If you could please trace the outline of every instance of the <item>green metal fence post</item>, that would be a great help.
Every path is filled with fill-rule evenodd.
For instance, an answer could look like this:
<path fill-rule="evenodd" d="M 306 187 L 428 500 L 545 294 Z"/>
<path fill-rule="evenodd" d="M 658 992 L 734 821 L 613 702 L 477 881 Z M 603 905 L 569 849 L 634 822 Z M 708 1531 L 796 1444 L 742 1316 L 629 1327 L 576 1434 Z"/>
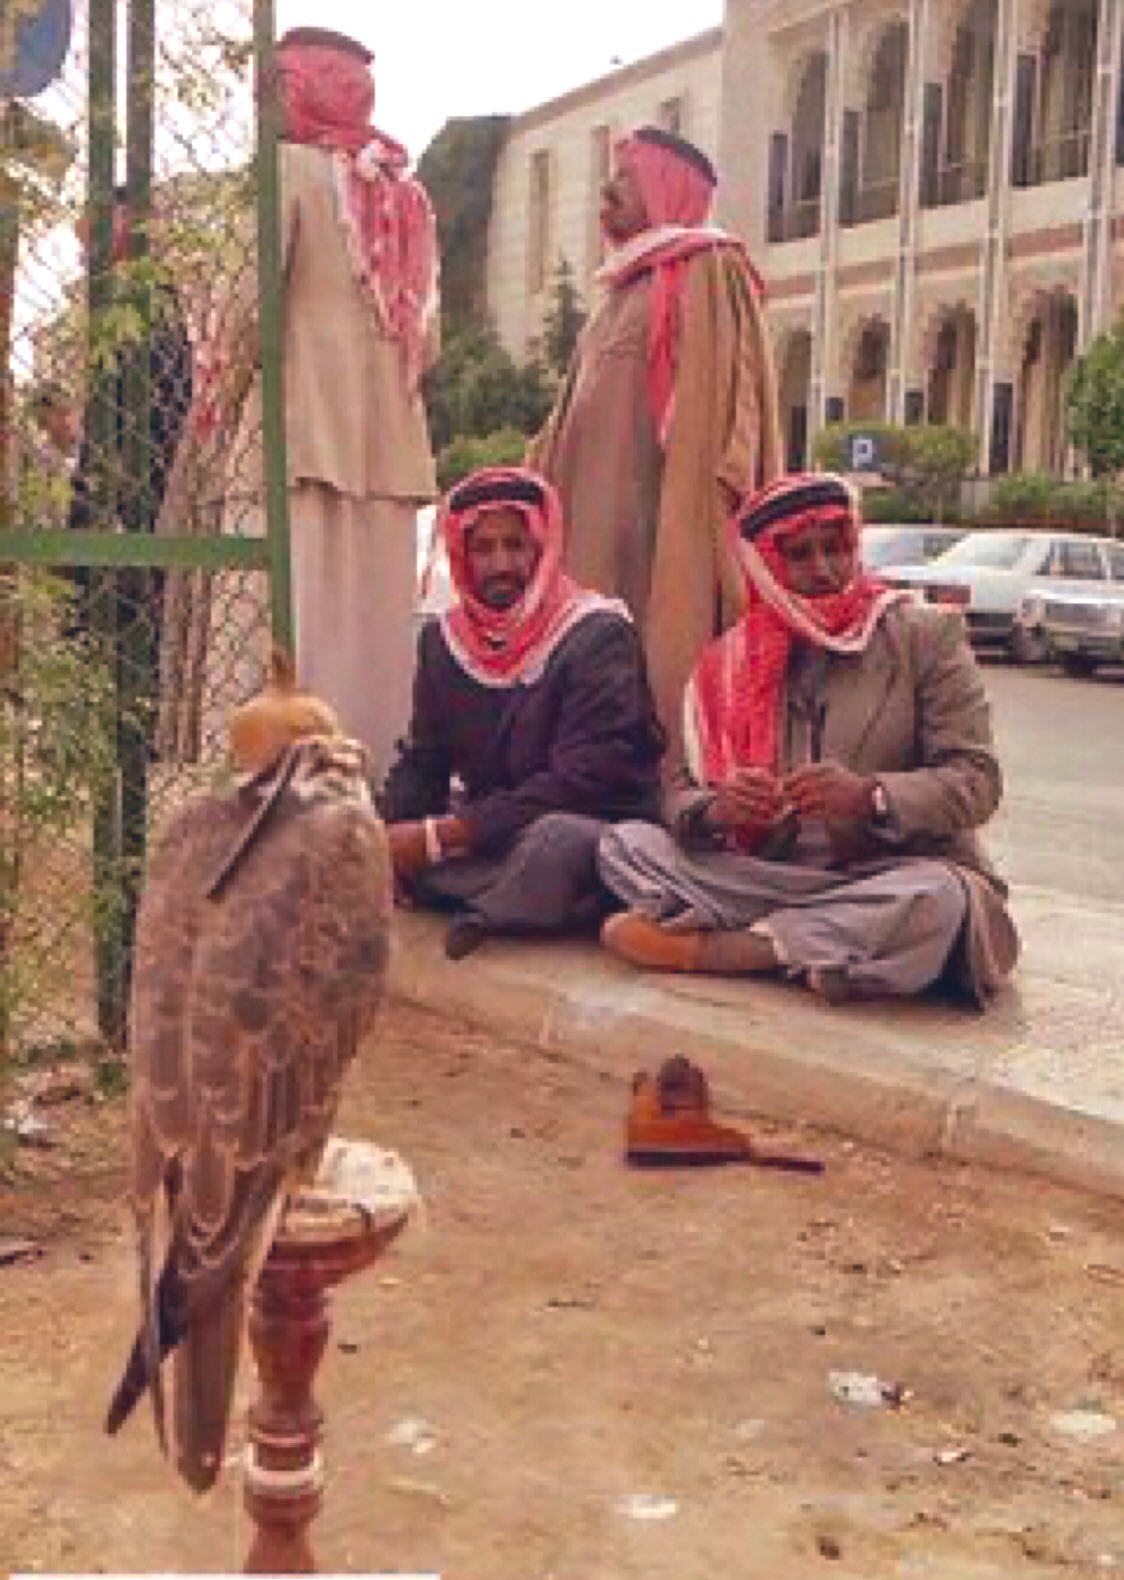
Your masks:
<path fill-rule="evenodd" d="M 0 169 L 0 359 L 0 494 L 0 530 L 8 526 L 12 517 L 12 490 L 14 486 L 12 415 L 12 336 L 16 274 L 19 251 L 20 207 L 18 187 L 6 171 Z M 13 127 L 14 114 L 12 104 L 0 99 L 0 135 L 6 148 L 14 142 Z"/>
<path fill-rule="evenodd" d="M 149 268 L 154 120 L 155 0 L 129 0 L 126 123 L 127 196 L 130 220 L 128 300 L 136 315 L 131 344 L 120 353 L 124 373 L 121 519 L 127 533 L 145 533 L 154 529 L 151 478 L 154 445 L 151 364 L 154 324 L 154 292 Z M 118 754 L 121 778 L 121 858 L 119 919 L 121 946 L 123 1013 L 126 1009 L 131 982 L 132 942 L 147 840 L 149 770 L 158 701 L 158 673 L 163 574 L 134 567 L 118 572 L 116 677 Z"/>
<path fill-rule="evenodd" d="M 262 441 L 264 456 L 266 518 L 270 555 L 271 624 L 274 641 L 290 655 L 295 654 L 291 581 L 289 501 L 285 439 L 285 410 L 283 352 L 284 319 L 278 158 L 279 102 L 274 80 L 275 7 L 272 0 L 254 0 L 255 79 L 257 110 L 257 214 L 260 334 L 262 377 Z"/>
<path fill-rule="evenodd" d="M 88 460 L 88 482 L 93 519 L 105 522 L 115 518 L 115 469 L 109 464 L 117 443 L 118 422 L 115 381 L 104 354 L 106 314 L 113 300 L 113 199 L 116 126 L 116 0 L 89 0 L 88 27 L 89 88 L 88 127 L 87 273 L 89 394 L 85 418 L 84 446 Z M 125 1024 L 120 886 L 122 851 L 119 773 L 96 801 L 93 832 L 94 920 L 99 1030 L 114 1047 L 123 1044 Z M 91 575 L 86 606 L 100 661 L 113 665 L 117 632 L 116 583 L 112 573 Z"/>

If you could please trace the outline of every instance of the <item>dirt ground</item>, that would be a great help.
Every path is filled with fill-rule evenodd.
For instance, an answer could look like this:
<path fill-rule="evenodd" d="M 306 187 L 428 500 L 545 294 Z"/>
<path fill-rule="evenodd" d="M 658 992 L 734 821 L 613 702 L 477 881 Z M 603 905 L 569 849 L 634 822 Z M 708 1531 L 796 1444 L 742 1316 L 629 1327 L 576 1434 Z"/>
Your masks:
<path fill-rule="evenodd" d="M 945 1164 L 901 1162 L 831 1137 L 757 1132 L 827 1158 L 821 1180 L 748 1170 L 639 1174 L 619 1161 L 624 1087 L 440 1018 L 395 1007 L 352 1079 L 339 1130 L 398 1148 L 414 1167 L 427 1207 L 382 1264 L 340 1291 L 318 1393 L 327 1413 L 325 1505 L 314 1535 L 323 1571 L 432 1571 L 454 1580 L 799 1580 L 821 1573 L 866 1580 L 1124 1574 L 1124 1236 L 1121 1209 L 1038 1183 Z M 207 1500 L 195 1501 L 166 1472 L 143 1414 L 110 1443 L 99 1424 L 134 1318 L 132 1250 L 121 1195 L 122 1104 L 75 1101 L 50 1113 L 56 1147 L 20 1151 L 0 1176 L 0 1234 L 40 1241 L 41 1255 L 0 1268 L 0 1568 L 66 1571 L 238 1570 L 249 1542 L 235 1470 Z M 841 1403 L 829 1389 L 829 1372 L 871 1373 L 905 1391 L 900 1407 Z"/>

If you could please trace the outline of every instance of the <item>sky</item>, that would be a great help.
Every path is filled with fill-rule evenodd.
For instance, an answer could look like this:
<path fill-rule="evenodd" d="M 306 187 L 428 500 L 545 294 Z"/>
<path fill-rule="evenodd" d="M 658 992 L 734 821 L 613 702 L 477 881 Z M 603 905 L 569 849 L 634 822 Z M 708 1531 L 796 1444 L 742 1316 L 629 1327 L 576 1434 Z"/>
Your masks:
<path fill-rule="evenodd" d="M 474 0 L 276 0 L 278 32 L 299 24 L 332 27 L 358 38 L 375 52 L 376 125 L 405 144 L 415 160 L 444 122 L 454 116 L 519 112 L 722 22 L 723 0 Z"/>

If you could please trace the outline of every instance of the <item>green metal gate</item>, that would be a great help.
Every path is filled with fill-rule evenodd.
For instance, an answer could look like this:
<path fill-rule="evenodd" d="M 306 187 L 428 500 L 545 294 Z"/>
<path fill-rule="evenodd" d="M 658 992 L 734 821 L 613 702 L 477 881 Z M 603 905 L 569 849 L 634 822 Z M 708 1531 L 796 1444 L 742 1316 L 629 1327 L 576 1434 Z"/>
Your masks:
<path fill-rule="evenodd" d="M 275 126 L 268 88 L 274 24 L 272 0 L 76 0 L 72 51 L 61 76 L 31 102 L 0 100 L 0 340 L 6 367 L 0 394 L 0 1061 L 93 1044 L 117 1050 L 125 1040 L 133 924 L 146 851 L 167 812 L 224 768 L 226 714 L 259 684 L 270 639 L 292 647 L 282 396 L 280 250 Z M 14 29 L 0 22 L 0 73 Z"/>

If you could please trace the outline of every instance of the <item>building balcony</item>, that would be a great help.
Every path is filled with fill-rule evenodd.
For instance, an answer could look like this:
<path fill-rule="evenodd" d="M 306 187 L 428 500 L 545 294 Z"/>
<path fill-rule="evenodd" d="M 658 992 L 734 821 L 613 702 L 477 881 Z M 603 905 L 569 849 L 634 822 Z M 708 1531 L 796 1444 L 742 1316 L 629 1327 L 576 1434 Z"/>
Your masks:
<path fill-rule="evenodd" d="M 819 196 L 781 208 L 773 208 L 769 211 L 767 236 L 770 244 L 807 239 L 819 234 L 821 219 L 821 202 Z"/>
<path fill-rule="evenodd" d="M 842 191 L 840 205 L 840 224 L 847 227 L 893 218 L 898 212 L 900 189 L 900 178 L 895 174 L 892 178 L 878 182 L 868 182 L 858 187 Z"/>
<path fill-rule="evenodd" d="M 956 163 L 946 164 L 935 170 L 927 171 L 923 177 L 923 206 L 931 208 L 952 206 L 977 200 L 985 194 L 987 181 L 987 166 L 985 160 L 977 159 Z"/>
<path fill-rule="evenodd" d="M 1013 180 L 1016 187 L 1027 187 L 1083 177 L 1088 174 L 1091 134 L 1087 128 L 1016 148 L 1013 158 Z"/>

